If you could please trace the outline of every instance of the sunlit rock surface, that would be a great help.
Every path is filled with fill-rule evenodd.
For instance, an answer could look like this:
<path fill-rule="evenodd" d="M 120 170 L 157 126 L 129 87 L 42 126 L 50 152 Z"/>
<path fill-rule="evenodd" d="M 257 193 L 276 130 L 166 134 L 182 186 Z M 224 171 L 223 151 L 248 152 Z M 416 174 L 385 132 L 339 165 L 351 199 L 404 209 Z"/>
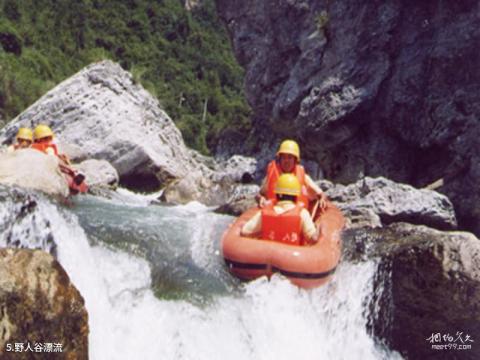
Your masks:
<path fill-rule="evenodd" d="M 10 356 L 23 359 L 31 358 L 36 351 L 47 357 L 46 348 L 50 349 L 52 353 L 54 349 L 60 349 L 55 358 L 62 359 L 88 359 L 88 317 L 84 304 L 83 298 L 70 281 L 68 276 L 61 266 L 51 255 L 39 250 L 17 249 L 0 249 L 0 353 L 2 358 Z M 25 351 L 21 353 L 12 353 L 16 343 L 23 343 Z M 28 342 L 32 352 L 26 351 Z"/>
<path fill-rule="evenodd" d="M 58 166 L 59 164 L 57 157 L 46 155 L 36 150 L 29 149 L 15 151 L 11 153 L 0 153 L 0 184 L 23 187 L 27 189 L 36 190 L 52 195 L 64 197 L 68 196 L 69 192 L 68 184 L 64 176 L 60 171 Z"/>

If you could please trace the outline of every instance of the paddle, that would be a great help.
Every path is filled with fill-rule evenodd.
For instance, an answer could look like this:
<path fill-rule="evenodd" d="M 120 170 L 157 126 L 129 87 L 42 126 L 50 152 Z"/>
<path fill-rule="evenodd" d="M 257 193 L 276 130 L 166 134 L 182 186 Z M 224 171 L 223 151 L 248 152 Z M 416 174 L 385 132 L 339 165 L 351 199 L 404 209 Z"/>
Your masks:
<path fill-rule="evenodd" d="M 315 217 L 317 214 L 318 210 L 320 206 L 320 199 L 317 199 L 312 210 L 311 216 L 313 221 L 315 222 L 316 221 Z M 317 229 L 317 233 L 316 238 L 319 239 L 320 239 L 322 231 L 322 228 L 320 224 L 319 224 Z M 327 205 L 325 203 L 325 207 L 320 208 L 320 214 L 324 211 L 325 211 Z"/>
<path fill-rule="evenodd" d="M 320 201 L 321 200 L 317 199 L 312 210 L 312 215 L 311 213 L 312 220 L 314 220 L 319 206 Z"/>

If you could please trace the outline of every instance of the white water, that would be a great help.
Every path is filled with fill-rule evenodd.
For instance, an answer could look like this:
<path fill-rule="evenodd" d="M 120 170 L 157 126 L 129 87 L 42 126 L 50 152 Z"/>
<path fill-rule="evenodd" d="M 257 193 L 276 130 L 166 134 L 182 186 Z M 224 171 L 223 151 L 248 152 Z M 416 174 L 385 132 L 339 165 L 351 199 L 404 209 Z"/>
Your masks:
<path fill-rule="evenodd" d="M 211 300 L 198 304 L 183 300 L 163 300 L 155 297 L 151 287 L 150 265 L 146 260 L 101 244 L 92 247 L 76 216 L 69 211 L 43 201 L 39 202 L 40 211 L 48 215 L 58 248 L 59 260 L 85 299 L 89 317 L 90 334 L 89 339 L 90 358 L 94 360 L 123 359 L 326 359 L 389 359 L 399 356 L 376 347 L 366 330 L 365 307 L 373 289 L 374 263 L 342 264 L 330 284 L 312 291 L 299 290 L 282 277 L 274 277 L 270 282 L 264 279 L 238 286 L 233 290 L 215 294 Z M 175 217 L 188 216 L 192 218 L 188 230 L 192 233 L 187 246 L 194 263 L 208 273 L 218 277 L 225 276 L 216 242 L 212 238 L 218 215 L 209 213 L 208 209 L 198 204 L 169 209 L 173 222 Z"/>

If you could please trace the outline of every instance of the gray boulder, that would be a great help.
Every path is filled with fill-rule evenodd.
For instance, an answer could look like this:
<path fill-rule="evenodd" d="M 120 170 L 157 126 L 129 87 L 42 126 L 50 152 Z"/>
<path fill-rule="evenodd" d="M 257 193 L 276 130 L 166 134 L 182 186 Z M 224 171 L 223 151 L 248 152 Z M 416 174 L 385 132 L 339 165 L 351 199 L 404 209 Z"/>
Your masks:
<path fill-rule="evenodd" d="M 216 166 L 218 172 L 224 176 L 230 178 L 233 182 L 244 183 L 248 183 L 254 180 L 257 166 L 257 162 L 254 158 L 237 155 L 234 155 L 226 160 L 218 162 Z"/>
<path fill-rule="evenodd" d="M 101 159 L 109 161 L 116 169 L 123 183 L 130 186 L 157 189 L 168 180 L 181 178 L 194 169 L 203 166 L 192 159 L 179 131 L 168 116 L 162 109 L 158 101 L 141 86 L 134 81 L 130 73 L 126 72 L 117 64 L 110 61 L 103 61 L 88 66 L 50 91 L 16 118 L 0 132 L 0 142 L 5 143 L 13 138 L 19 126 L 35 127 L 38 123 L 45 123 L 52 127 L 57 137 L 70 148 L 75 147 L 74 160 Z"/>
<path fill-rule="evenodd" d="M 215 182 L 211 177 L 206 176 L 202 171 L 196 171 L 180 179 L 174 180 L 166 186 L 159 200 L 172 204 L 185 204 L 192 201 L 199 201 L 210 206 L 221 204 L 225 202 L 235 185 L 230 179 L 223 177 Z"/>
<path fill-rule="evenodd" d="M 382 227 L 382 221 L 379 215 L 372 208 L 364 207 L 356 208 L 348 206 L 348 204 L 342 204 L 341 206 L 343 207 L 342 212 L 346 219 L 345 229 L 358 228 L 373 228 Z"/>
<path fill-rule="evenodd" d="M 164 199 L 169 202 L 180 203 L 196 200 L 211 204 L 219 204 L 225 201 L 234 182 L 253 178 L 257 162 L 253 159 L 239 156 L 218 162 L 186 147 L 179 131 L 154 97 L 132 79 L 132 75 L 125 71 L 117 64 L 110 61 L 103 61 L 88 66 L 50 91 L 0 131 L 0 143 L 6 144 L 14 138 L 18 128 L 22 126 L 33 127 L 40 123 L 46 123 L 53 129 L 60 150 L 66 153 L 74 161 L 79 162 L 89 159 L 108 161 L 113 167 L 93 161 L 77 166 L 87 173 L 87 181 L 98 194 L 105 192 L 96 185 L 119 183 L 133 189 L 145 191 L 157 191 L 162 187 L 166 187 Z"/>
<path fill-rule="evenodd" d="M 104 160 L 89 159 L 77 164 L 73 167 L 84 174 L 86 178 L 86 182 L 89 188 L 89 192 L 94 193 L 100 192 L 107 189 L 115 189 L 119 182 L 119 176 L 116 170 L 108 161 Z"/>
<path fill-rule="evenodd" d="M 382 229 L 369 230 L 368 233 L 357 232 L 357 243 L 371 242 L 362 246 L 370 256 L 380 260 L 374 285 L 375 289 L 371 309 L 370 330 L 393 349 L 402 353 L 406 358 L 417 359 L 439 359 L 439 350 L 432 349 L 432 345 L 455 344 L 459 347 L 464 344 L 471 345 L 472 349 L 462 351 L 461 359 L 479 359 L 480 349 L 477 345 L 478 337 L 480 333 L 480 240 L 470 233 L 462 232 L 443 232 L 426 227 L 402 223 L 397 223 Z M 453 338 L 444 341 L 443 335 Z M 468 335 L 471 340 L 466 341 Z"/>
<path fill-rule="evenodd" d="M 184 204 L 196 200 L 211 206 L 218 206 L 229 202 L 238 187 L 243 183 L 248 183 L 254 180 L 256 169 L 256 160 L 252 158 L 237 155 L 225 160 L 217 160 L 202 155 L 192 151 L 192 157 L 204 166 L 198 170 L 193 171 L 183 178 L 171 181 L 165 188 L 161 196 L 161 200 L 173 204 Z"/>
<path fill-rule="evenodd" d="M 381 177 L 377 178 L 367 177 L 353 184 L 347 186 L 339 185 L 327 185 L 326 180 L 319 183 L 326 191 L 327 196 L 346 214 L 351 214 L 352 219 L 357 217 L 357 225 L 353 220 L 353 226 L 367 225 L 371 227 L 377 227 L 381 224 L 385 225 L 395 222 L 408 222 L 414 224 L 422 224 L 444 230 L 456 228 L 457 224 L 453 206 L 446 196 L 431 190 L 417 189 L 409 185 L 399 184 Z"/>
<path fill-rule="evenodd" d="M 30 149 L 25 149 L 9 153 L 0 153 L 0 184 L 14 186 L 18 186 L 23 188 L 41 191 L 47 194 L 58 196 L 64 198 L 69 195 L 69 191 L 68 184 L 63 174 L 60 171 L 57 157 L 46 155 L 36 150 Z"/>
<path fill-rule="evenodd" d="M 255 197 L 259 192 L 260 188 L 258 185 L 252 184 L 245 185 L 239 185 L 235 187 L 227 201 L 222 205 L 215 209 L 215 212 L 223 214 L 227 214 L 235 216 L 239 216 L 248 209 L 257 205 Z"/>

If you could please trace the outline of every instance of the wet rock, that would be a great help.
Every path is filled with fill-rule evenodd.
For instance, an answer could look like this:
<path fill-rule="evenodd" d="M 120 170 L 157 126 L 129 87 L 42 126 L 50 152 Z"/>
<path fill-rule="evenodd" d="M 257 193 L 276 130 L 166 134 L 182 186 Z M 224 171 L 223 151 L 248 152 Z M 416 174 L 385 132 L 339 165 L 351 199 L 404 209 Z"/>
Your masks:
<path fill-rule="evenodd" d="M 175 204 L 183 204 L 193 201 L 199 201 L 207 205 L 218 206 L 227 203 L 231 196 L 241 184 L 252 182 L 255 175 L 256 167 L 256 160 L 252 158 L 237 155 L 233 156 L 226 160 L 218 160 L 193 152 L 194 158 L 205 166 L 197 170 L 182 178 L 171 182 L 166 186 L 160 199 L 168 203 Z"/>
<path fill-rule="evenodd" d="M 462 232 L 443 232 L 426 227 L 402 223 L 397 223 L 382 229 L 371 230 L 359 237 L 372 243 L 364 247 L 371 256 L 380 259 L 379 269 L 375 283 L 376 290 L 372 308 L 371 331 L 378 337 L 407 358 L 416 359 L 439 359 L 439 350 L 432 349 L 433 344 L 449 344 L 444 340 L 436 340 L 432 343 L 428 339 L 439 334 L 452 336 L 458 346 L 462 344 L 470 344 L 473 348 L 461 352 L 461 359 L 479 359 L 480 349 L 477 343 L 480 332 L 480 240 L 470 233 Z M 468 334 L 473 342 L 464 342 Z M 459 332 L 463 340 L 459 341 Z"/>
<path fill-rule="evenodd" d="M 28 149 L 23 150 L 18 150 L 14 152 L 0 154 L 0 184 L 15 186 L 44 192 L 44 193 L 65 198 L 69 195 L 69 191 L 68 184 L 64 176 L 60 171 L 58 165 L 58 158 L 46 155 L 36 150 Z"/>
<path fill-rule="evenodd" d="M 25 359 L 31 359 L 36 346 L 42 346 L 42 354 L 48 348 L 60 348 L 62 352 L 55 355 L 55 359 L 88 359 L 88 316 L 84 304 L 84 299 L 70 281 L 69 277 L 59 263 L 50 255 L 39 250 L 0 249 L 0 353 L 2 358 L 9 356 L 8 349 L 13 350 L 16 343 L 23 343 L 26 348 L 28 342 L 34 351 L 16 354 L 14 358 Z"/>
<path fill-rule="evenodd" d="M 56 138 L 55 140 L 59 153 L 63 154 L 67 154 L 67 155 L 72 162 L 75 163 L 81 162 L 85 160 L 85 153 L 84 149 L 80 146 L 75 144 L 65 142 L 64 140 Z"/>
<path fill-rule="evenodd" d="M 234 186 L 233 182 L 224 178 L 217 181 L 212 180 L 212 178 L 206 177 L 202 172 L 199 171 L 193 172 L 181 179 L 172 181 L 164 190 L 159 200 L 172 204 L 185 204 L 192 201 L 199 201 L 210 206 L 222 204 L 226 201 L 230 192 Z"/>
<path fill-rule="evenodd" d="M 42 249 L 56 257 L 57 247 L 48 217 L 48 212 L 41 203 L 49 200 L 43 198 L 41 194 L 35 193 L 24 189 L 11 187 L 0 185 L 0 247 Z M 39 201 L 41 197 L 44 201 Z"/>
<path fill-rule="evenodd" d="M 215 209 L 215 213 L 227 214 L 235 216 L 239 216 L 248 209 L 257 206 L 255 196 L 259 193 L 260 187 L 254 184 L 250 184 L 246 185 L 240 185 L 235 188 L 226 203 L 222 205 Z"/>
<path fill-rule="evenodd" d="M 408 185 L 396 183 L 383 177 L 375 178 L 367 177 L 353 184 L 345 186 L 339 184 L 333 185 L 324 180 L 319 184 L 326 192 L 327 196 L 350 218 L 357 217 L 362 225 L 376 227 L 380 225 L 379 220 L 385 225 L 395 222 L 408 222 L 414 224 L 421 224 L 440 229 L 455 229 L 457 225 L 453 206 L 446 196 L 431 190 L 417 189 Z"/>
<path fill-rule="evenodd" d="M 480 82 L 477 45 L 480 41 L 480 29 L 478 25 L 478 5 L 476 1 L 450 2 L 363 2 L 356 0 L 328 2 L 314 0 L 258 2 L 254 0 L 238 1 L 216 0 L 217 10 L 228 28 L 237 59 L 245 69 L 245 88 L 247 99 L 253 110 L 254 130 L 248 143 L 265 144 L 287 137 L 298 139 L 305 158 L 316 161 L 321 167 L 326 177 L 336 182 L 351 183 L 365 176 L 384 176 L 398 182 L 423 187 L 439 179 L 445 179 L 444 184 L 439 190 L 450 198 L 455 207 L 461 227 L 480 233 L 480 193 L 478 186 L 480 177 L 480 94 L 478 90 Z M 254 146 L 253 153 L 261 150 Z"/>
<path fill-rule="evenodd" d="M 108 161 L 102 160 L 89 159 L 75 165 L 74 168 L 81 172 L 86 176 L 86 180 L 85 180 L 89 187 L 89 192 L 97 195 L 102 193 L 102 190 L 114 189 L 118 186 L 119 178 L 118 174 L 116 170 Z"/>
<path fill-rule="evenodd" d="M 253 181 L 256 172 L 257 162 L 254 158 L 237 155 L 235 155 L 226 160 L 218 162 L 217 166 L 217 171 L 224 176 L 228 177 L 230 179 L 234 182 L 241 183 L 248 183 Z"/>
<path fill-rule="evenodd" d="M 382 222 L 380 217 L 373 209 L 367 208 L 362 208 L 344 207 L 342 212 L 346 219 L 345 229 L 358 228 L 371 228 L 382 227 Z"/>

